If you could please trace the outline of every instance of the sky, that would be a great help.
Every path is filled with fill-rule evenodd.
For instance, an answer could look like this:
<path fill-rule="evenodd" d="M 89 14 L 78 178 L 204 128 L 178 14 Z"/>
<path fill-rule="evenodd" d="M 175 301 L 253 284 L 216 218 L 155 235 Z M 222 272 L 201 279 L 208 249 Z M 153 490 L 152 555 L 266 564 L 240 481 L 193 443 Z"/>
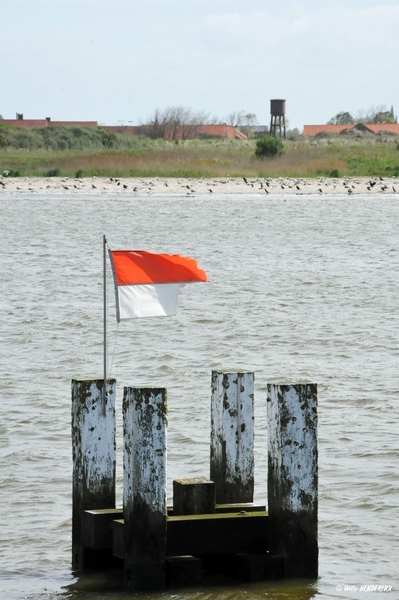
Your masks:
<path fill-rule="evenodd" d="M 370 109 L 383 107 L 399 113 L 399 0 L 187 0 L 0 0 L 0 115 L 11 120 L 20 112 L 27 119 L 92 120 L 104 125 L 132 124 L 137 125 L 150 121 L 156 110 L 177 107 L 204 112 L 221 120 L 234 112 L 255 113 L 259 124 L 270 125 L 270 99 L 286 99 L 287 127 L 302 129 L 304 124 L 323 124 L 340 112 L 346 110 L 354 116 Z"/>

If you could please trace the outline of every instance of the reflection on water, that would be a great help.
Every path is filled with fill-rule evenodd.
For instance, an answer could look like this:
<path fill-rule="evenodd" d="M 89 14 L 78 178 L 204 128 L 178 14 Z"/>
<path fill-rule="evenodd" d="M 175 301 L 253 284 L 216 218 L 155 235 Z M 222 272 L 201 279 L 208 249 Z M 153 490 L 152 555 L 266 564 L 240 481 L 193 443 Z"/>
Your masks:
<path fill-rule="evenodd" d="M 185 600 L 215 600 L 237 600 L 243 598 L 254 600 L 267 598 L 274 600 L 311 600 L 317 596 L 317 583 L 313 581 L 299 580 L 268 582 L 252 584 L 246 584 L 224 579 L 220 579 L 216 581 L 211 581 L 199 588 L 168 591 L 163 593 L 142 594 L 138 593 L 132 594 L 136 600 L 164 600 L 168 599 Z M 92 599 L 94 593 L 96 600 L 107 600 L 131 597 L 123 588 L 120 577 L 122 572 L 118 571 L 105 575 L 85 575 L 72 584 L 65 587 L 64 598 Z"/>

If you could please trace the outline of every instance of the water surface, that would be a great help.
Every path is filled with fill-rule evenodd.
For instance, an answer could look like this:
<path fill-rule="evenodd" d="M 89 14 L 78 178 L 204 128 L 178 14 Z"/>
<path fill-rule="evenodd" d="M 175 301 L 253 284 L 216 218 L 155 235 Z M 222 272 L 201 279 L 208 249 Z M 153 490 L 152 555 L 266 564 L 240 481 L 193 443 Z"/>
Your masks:
<path fill-rule="evenodd" d="M 399 598 L 398 555 L 398 448 L 399 360 L 398 230 L 399 204 L 396 197 L 243 196 L 175 197 L 169 196 L 78 196 L 33 194 L 2 194 L 3 236 L 1 248 L 1 307 L 0 502 L 0 597 L 8 600 L 60 598 L 102 600 L 127 597 L 100 577 L 76 579 L 71 572 L 71 488 L 70 381 L 75 376 L 101 376 L 103 343 L 102 237 L 105 233 L 112 249 L 134 248 L 192 255 L 207 272 L 211 282 L 184 287 L 177 317 L 124 321 L 117 328 L 111 276 L 108 268 L 108 341 L 111 375 L 118 380 L 118 503 L 122 492 L 120 408 L 124 384 L 162 386 L 168 388 L 168 494 L 170 499 L 173 478 L 209 476 L 210 382 L 212 369 L 255 371 L 256 501 L 266 500 L 266 383 L 309 381 L 319 384 L 319 517 L 320 579 L 316 582 L 298 581 L 168 592 L 150 597 L 183 600 L 237 600 L 242 598 L 278 600 L 381 598 L 381 593 L 360 591 L 360 585 L 390 585 L 395 590 L 382 597 Z"/>

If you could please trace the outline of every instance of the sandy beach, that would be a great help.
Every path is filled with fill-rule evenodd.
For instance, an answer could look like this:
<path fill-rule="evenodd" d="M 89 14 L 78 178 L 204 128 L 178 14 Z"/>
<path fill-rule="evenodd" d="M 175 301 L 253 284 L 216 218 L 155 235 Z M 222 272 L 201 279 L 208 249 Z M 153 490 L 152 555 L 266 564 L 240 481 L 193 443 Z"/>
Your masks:
<path fill-rule="evenodd" d="M 43 193 L 57 193 L 104 194 L 111 193 L 116 194 L 177 195 L 191 196 L 217 194 L 256 194 L 303 195 L 316 194 L 320 195 L 391 194 L 399 193 L 399 177 L 383 178 L 379 177 L 361 178 L 341 178 L 337 179 L 320 177 L 315 179 L 293 178 L 203 178 L 193 179 L 171 178 L 135 178 L 95 177 L 78 179 L 74 178 L 32 178 L 22 177 L 14 178 L 0 175 L 0 192 L 16 193 L 20 192 Z"/>

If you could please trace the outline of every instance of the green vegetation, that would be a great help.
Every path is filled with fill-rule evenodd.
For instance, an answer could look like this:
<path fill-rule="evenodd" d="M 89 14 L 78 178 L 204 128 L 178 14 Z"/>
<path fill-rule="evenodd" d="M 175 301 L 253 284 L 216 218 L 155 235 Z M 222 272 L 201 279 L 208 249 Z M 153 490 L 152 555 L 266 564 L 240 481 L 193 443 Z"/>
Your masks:
<path fill-rule="evenodd" d="M 353 117 L 349 112 L 345 111 L 343 111 L 334 116 L 333 118 L 328 121 L 328 124 L 338 125 L 349 124 L 354 124 L 355 122 L 354 118 Z"/>
<path fill-rule="evenodd" d="M 279 138 L 269 136 L 265 136 L 260 138 L 256 141 L 255 150 L 255 155 L 257 158 L 272 157 L 282 154 L 284 149 L 284 145 L 281 139 Z"/>
<path fill-rule="evenodd" d="M 119 134 L 102 127 L 94 128 L 73 126 L 69 127 L 57 126 L 30 128 L 21 128 L 4 125 L 0 123 L 0 149 L 13 149 L 36 150 L 43 149 L 48 151 L 85 150 L 99 151 L 105 149 L 128 149 L 144 145 L 146 140 L 137 136 Z"/>
<path fill-rule="evenodd" d="M 146 138 L 129 134 L 119 134 L 108 131 L 104 128 L 52 127 L 32 129 L 20 129 L 4 125 L 0 123 L 0 173 L 10 176 L 85 177 L 99 176 L 126 177 L 154 176 L 177 177 L 267 177 L 290 176 L 294 177 L 341 176 L 399 176 L 399 144 L 397 136 L 363 134 L 357 131 L 350 135 L 330 136 L 319 138 L 306 138 L 299 136 L 284 142 L 284 153 L 257 159 L 256 150 L 261 144 L 259 139 L 238 140 L 216 139 L 173 141 Z M 271 139 L 278 144 L 282 141 Z"/>
<path fill-rule="evenodd" d="M 397 122 L 394 112 L 393 107 L 389 110 L 383 105 L 377 107 L 373 107 L 364 112 L 359 112 L 354 118 L 349 112 L 345 111 L 340 112 L 327 122 L 328 124 L 339 125 L 362 123 L 379 124 L 388 123 L 392 124 Z"/>

